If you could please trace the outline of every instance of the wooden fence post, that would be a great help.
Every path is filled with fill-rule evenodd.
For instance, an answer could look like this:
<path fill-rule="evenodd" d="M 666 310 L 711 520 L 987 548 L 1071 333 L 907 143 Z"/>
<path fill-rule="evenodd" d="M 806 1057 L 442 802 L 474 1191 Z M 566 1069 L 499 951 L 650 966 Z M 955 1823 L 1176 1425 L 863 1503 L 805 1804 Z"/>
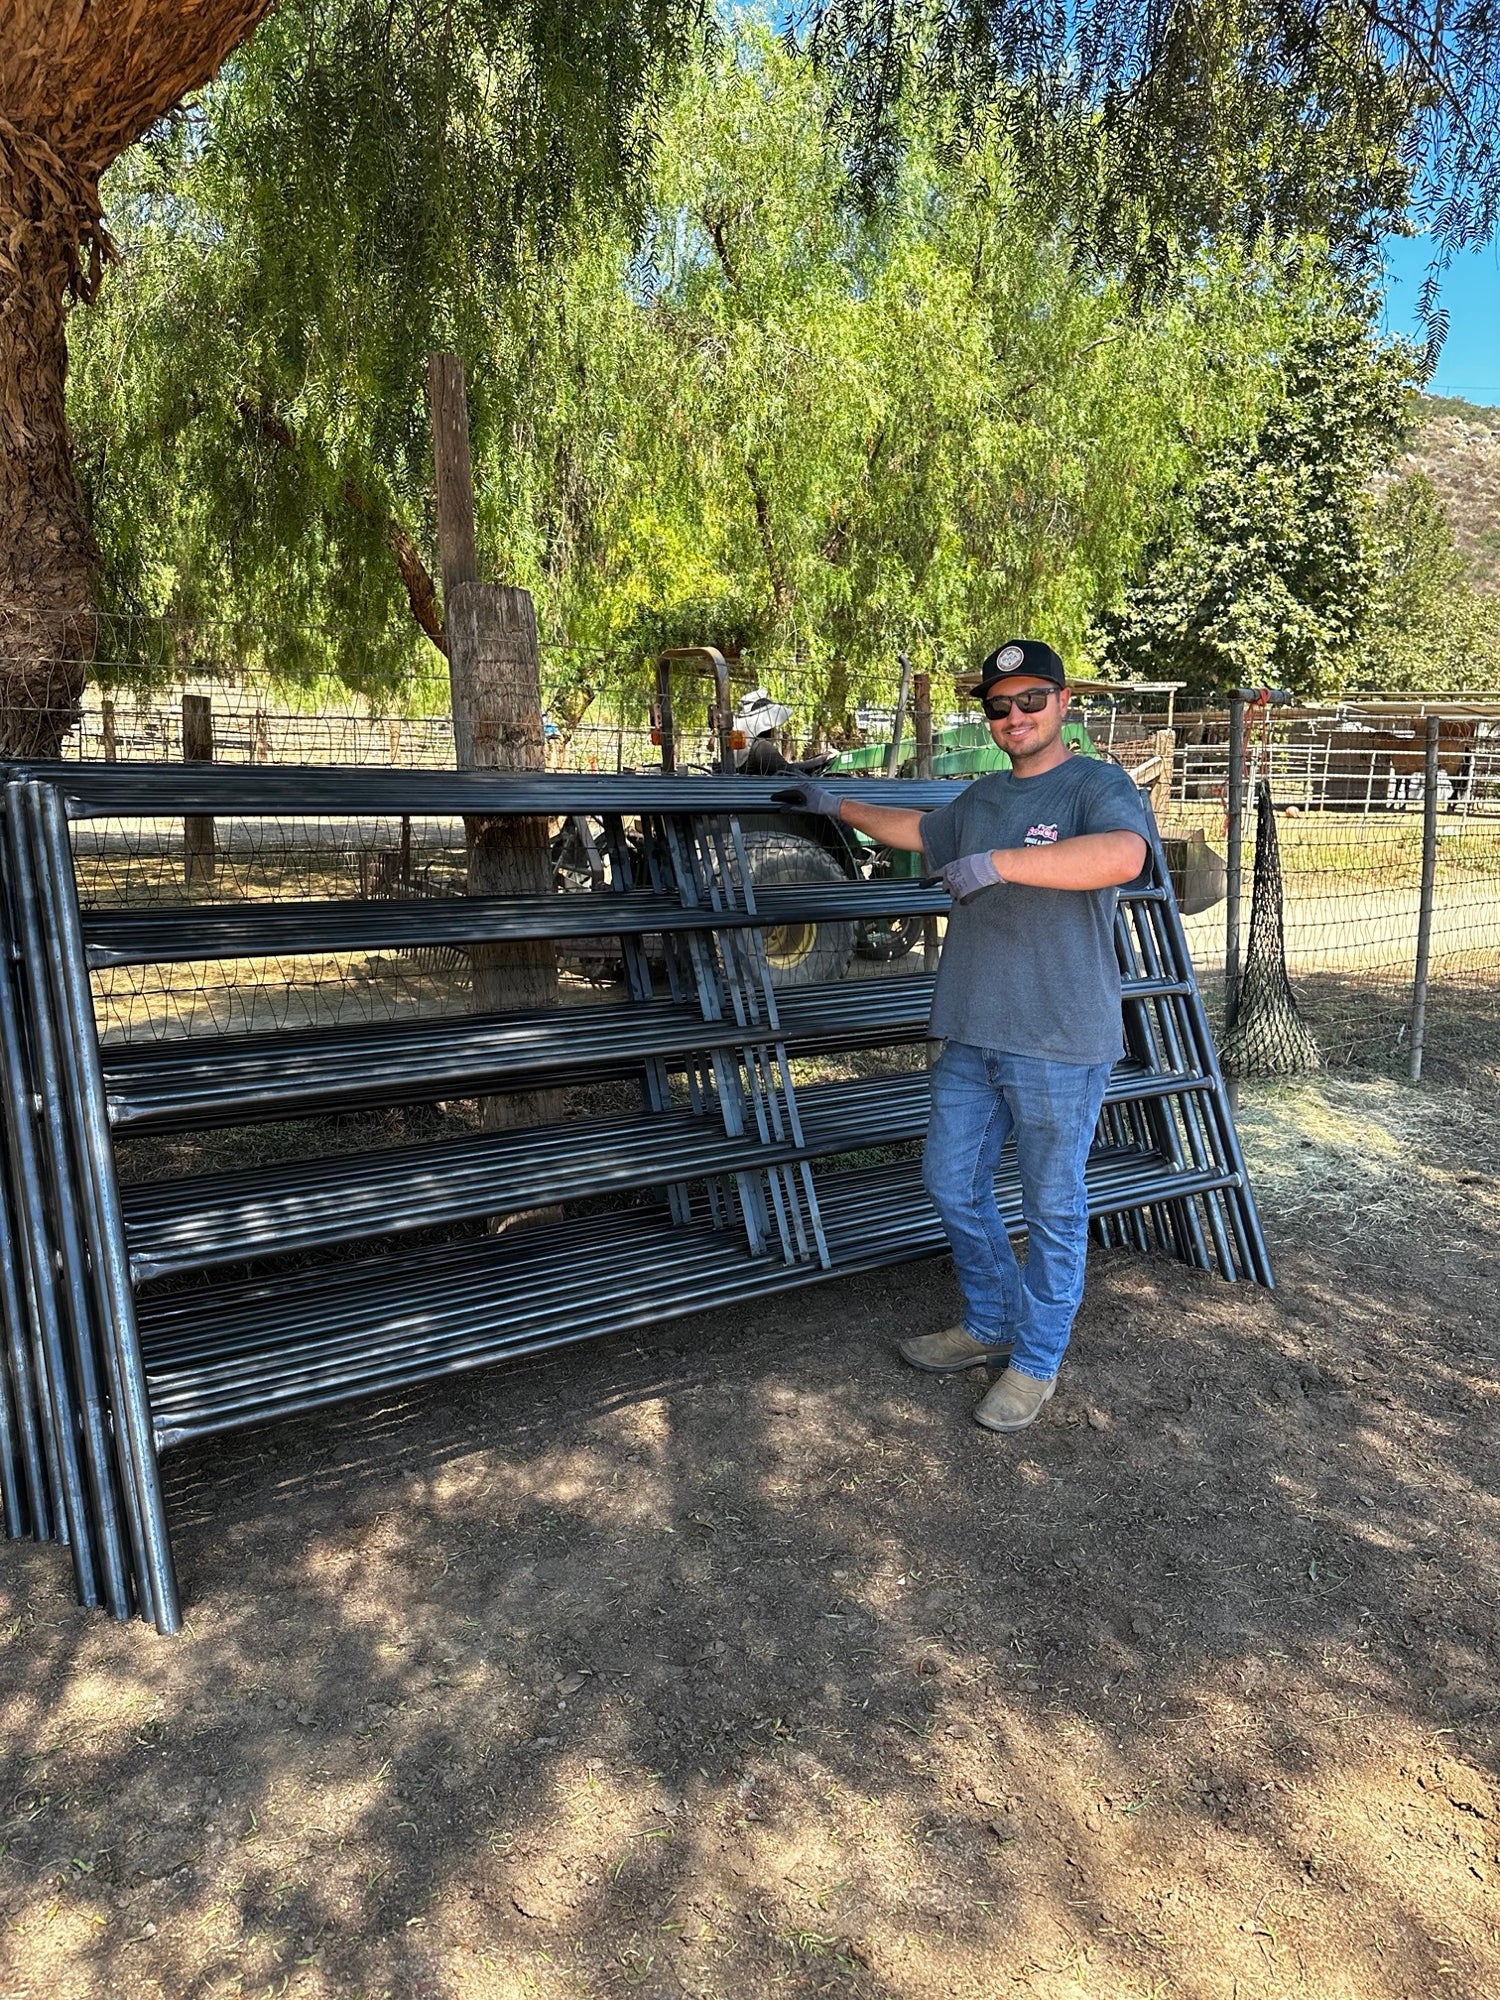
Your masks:
<path fill-rule="evenodd" d="M 913 680 L 913 706 L 915 749 L 915 774 L 918 780 L 931 780 L 933 773 L 933 724 L 930 675 L 918 673 Z M 934 915 L 923 918 L 923 972 L 930 974 L 936 971 L 939 953 L 938 936 L 938 920 Z"/>
<path fill-rule="evenodd" d="M 1441 722 L 1437 716 L 1427 716 L 1425 724 L 1423 816 L 1423 831 L 1418 920 L 1410 1029 L 1409 1077 L 1412 1084 L 1420 1084 L 1425 1046 L 1437 850 L 1437 822 L 1439 755 Z"/>
<path fill-rule="evenodd" d="M 184 879 L 187 887 L 208 886 L 214 882 L 216 874 L 216 844 L 215 823 L 212 817 L 195 815 L 184 818 Z M 214 734 L 211 697 L 186 693 L 182 697 L 182 753 L 184 762 L 212 763 L 215 757 Z"/>
<path fill-rule="evenodd" d="M 456 760 L 459 769 L 534 772 L 545 768 L 538 637 L 533 601 L 526 590 L 478 581 L 471 457 L 463 366 L 457 355 L 435 354 L 428 358 L 439 542 Z M 551 893 L 553 885 L 548 822 L 544 819 L 473 818 L 466 822 L 469 896 Z M 556 955 L 548 940 L 514 944 L 481 943 L 471 948 L 473 1012 L 548 1006 L 556 998 Z M 491 1129 L 545 1122 L 561 1116 L 560 1093 L 539 1091 L 488 1100 L 485 1117 Z"/>
<path fill-rule="evenodd" d="M 888 747 L 885 776 L 895 778 L 899 773 L 901 744 L 906 710 L 913 672 L 911 660 L 905 653 L 899 653 L 900 677 L 890 743 Z"/>
<path fill-rule="evenodd" d="M 117 742 L 114 700 L 106 698 L 101 703 L 102 755 L 104 760 L 111 762 L 117 761 Z"/>
<path fill-rule="evenodd" d="M 1238 690 L 1229 696 L 1229 760 L 1227 790 L 1224 1004 L 1224 1022 L 1226 1030 L 1234 1024 L 1239 998 L 1245 783 L 1245 696 Z"/>
<path fill-rule="evenodd" d="M 1159 761 L 1159 770 L 1149 789 L 1153 811 L 1159 822 L 1166 817 L 1171 806 L 1176 744 L 1176 733 L 1174 729 L 1166 728 L 1152 732 L 1153 749 Z"/>

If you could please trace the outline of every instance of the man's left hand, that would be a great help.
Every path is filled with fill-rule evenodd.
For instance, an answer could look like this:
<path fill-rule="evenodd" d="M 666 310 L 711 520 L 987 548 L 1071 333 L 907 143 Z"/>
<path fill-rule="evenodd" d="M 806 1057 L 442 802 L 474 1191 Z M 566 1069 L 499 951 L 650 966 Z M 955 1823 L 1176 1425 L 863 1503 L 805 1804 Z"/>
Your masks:
<path fill-rule="evenodd" d="M 940 872 L 940 879 L 954 901 L 963 902 L 987 887 L 998 885 L 1003 880 L 994 862 L 993 851 L 985 851 L 959 857 L 945 866 Z"/>

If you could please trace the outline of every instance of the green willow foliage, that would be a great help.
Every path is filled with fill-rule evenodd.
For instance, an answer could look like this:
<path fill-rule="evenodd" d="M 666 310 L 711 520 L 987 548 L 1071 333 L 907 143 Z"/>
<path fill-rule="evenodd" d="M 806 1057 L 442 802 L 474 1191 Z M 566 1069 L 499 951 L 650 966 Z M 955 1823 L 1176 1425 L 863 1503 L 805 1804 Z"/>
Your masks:
<path fill-rule="evenodd" d="M 1412 206 L 1433 228 L 1441 262 L 1463 244 L 1489 241 L 1500 213 L 1500 18 L 1490 0 L 1382 0 L 1197 0 L 1190 6 L 1131 0 L 793 0 L 787 34 L 805 44 L 830 81 L 841 132 L 857 174 L 876 185 L 899 153 L 902 106 L 915 100 L 953 108 L 958 136 L 987 119 L 1005 132 L 1024 185 L 1061 196 L 1060 211 L 1090 250 L 1151 286 L 1196 249 L 1218 240 L 1325 234 L 1356 262 L 1373 251 L 1382 221 Z M 1433 337 L 1444 332 L 1433 276 L 1423 300 Z"/>
<path fill-rule="evenodd" d="M 1201 481 L 1298 402 L 1285 360 L 1332 286 L 1325 255 L 1201 251 L 1156 303 L 1079 259 L 1057 203 L 1020 190 L 1004 136 L 954 152 L 938 122 L 908 118 L 879 204 L 851 200 L 823 82 L 764 33 L 741 27 L 662 109 L 642 205 L 608 204 L 611 163 L 572 177 L 568 199 L 529 203 L 525 190 L 550 178 L 526 167 L 507 192 L 498 166 L 530 73 L 501 54 L 459 94 L 470 120 L 461 152 L 494 155 L 475 188 L 447 190 L 451 221 L 435 234 L 403 206 L 390 170 L 400 134 L 360 140 L 357 102 L 331 101 L 325 120 L 339 143 L 306 160 L 285 125 L 299 50 L 291 27 L 253 43 L 193 114 L 117 167 L 106 194 L 127 261 L 75 330 L 71 409 L 113 609 L 234 625 L 236 657 L 372 689 L 440 664 L 414 617 L 433 543 L 423 357 L 431 345 L 455 345 L 469 368 L 483 567 L 535 591 L 557 681 L 636 667 L 665 643 L 708 640 L 817 677 L 833 712 L 905 647 L 923 664 L 958 669 L 1009 629 L 1040 629 L 1076 653 Z M 436 170 L 418 147 L 412 173 Z"/>
<path fill-rule="evenodd" d="M 864 222 L 823 137 L 824 97 L 806 71 L 753 41 L 693 89 L 663 136 L 651 217 L 634 268 L 631 340 L 597 342 L 590 383 L 595 427 L 616 439 L 623 477 L 601 497 L 604 559 L 554 602 L 560 625 L 618 655 L 705 636 L 817 672 L 838 707 L 850 676 L 888 671 L 898 645 L 926 664 L 966 666 L 1005 629 L 1039 628 L 1076 647 L 1093 607 L 1129 570 L 1159 506 L 1204 441 L 1237 431 L 1256 411 L 1284 312 L 1270 288 L 1234 258 L 1203 274 L 1179 303 L 1142 313 L 1114 286 L 1079 274 L 1056 234 L 1012 195 L 998 151 L 944 162 L 920 133 L 910 134 L 888 202 Z"/>
<path fill-rule="evenodd" d="M 345 664 L 371 684 L 408 670 L 416 652 L 397 555 L 419 557 L 431 455 L 420 391 L 427 352 L 455 347 L 475 362 L 477 415 L 483 428 L 490 321 L 535 251 L 576 214 L 617 215 L 638 199 L 651 146 L 650 116 L 707 32 L 703 0 L 324 0 L 278 8 L 201 97 L 124 156 L 103 185 L 108 220 L 124 256 L 99 312 L 74 315 L 72 408 L 81 477 L 105 560 L 102 609 L 168 611 L 187 620 L 244 620 L 246 633 L 218 643 L 254 654 L 254 628 L 276 626 L 275 662 L 292 673 Z"/>

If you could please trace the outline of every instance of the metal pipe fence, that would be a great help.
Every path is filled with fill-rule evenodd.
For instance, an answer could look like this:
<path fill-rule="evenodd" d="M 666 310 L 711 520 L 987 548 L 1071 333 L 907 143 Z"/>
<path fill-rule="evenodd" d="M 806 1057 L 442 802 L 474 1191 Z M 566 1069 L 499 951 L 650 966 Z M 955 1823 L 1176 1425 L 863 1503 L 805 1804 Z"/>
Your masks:
<path fill-rule="evenodd" d="M 1500 818 L 1449 807 L 1439 785 L 1424 799 L 1420 781 L 1391 808 L 1368 811 L 1311 811 L 1279 789 L 1276 762 L 1251 756 L 1245 797 L 1268 784 L 1278 827 L 1285 969 L 1324 1066 L 1411 1075 L 1413 1018 L 1425 1021 L 1432 1074 L 1459 1074 L 1500 1060 Z M 1235 937 L 1243 942 L 1252 916 L 1249 893 L 1241 895 L 1237 928 L 1225 904 L 1187 918 L 1196 963 L 1215 1009 L 1223 1010 Z M 1182 838 L 1197 832 L 1232 861 L 1227 801 L 1183 800 L 1178 786 L 1162 817 L 1163 831 Z M 1243 815 L 1238 856 L 1243 881 L 1252 882 L 1254 814 Z"/>
<path fill-rule="evenodd" d="M 67 1543 L 80 1601 L 176 1631 L 183 1618 L 159 1471 L 160 1454 L 185 1440 L 347 1401 L 671 1317 L 939 1252 L 945 1240 L 921 1184 L 918 1148 L 930 1101 L 924 1047 L 933 985 L 915 952 L 873 963 L 907 968 L 866 983 L 833 977 L 778 988 L 779 939 L 940 917 L 947 898 L 911 877 L 795 881 L 756 863 L 758 821 L 796 824 L 772 779 L 249 770 L 190 766 L 7 765 L 0 802 L 0 1028 L 4 1028 L 0 1221 L 15 1282 L 0 1291 L 0 1481 L 8 1533 Z M 1267 1285 L 1273 1278 L 1161 846 L 1153 841 L 1147 873 L 1121 895 L 1114 936 L 1124 992 L 1123 1043 L 1086 1171 L 1095 1238 Z M 151 838 L 198 815 L 221 826 L 487 819 L 541 815 L 598 829 L 599 880 L 543 895 L 389 898 L 297 892 L 210 901 L 183 869 L 174 894 L 97 896 L 90 837 Z M 428 1013 L 377 1028 L 338 1021 L 227 1034 L 208 1023 L 163 1039 L 148 1019 L 111 1038 L 106 979 L 118 970 L 428 950 L 540 938 L 592 946 L 612 961 L 609 987 L 523 1012 Z M 565 1083 L 577 1095 L 539 1123 L 488 1124 L 478 1106 Z M 940 782 L 861 782 L 865 796 L 928 808 L 950 796 Z M 1022 1226 L 1014 1157 L 1001 1159 L 996 1194 L 1009 1227 Z"/>
<path fill-rule="evenodd" d="M 1269 782 L 1279 803 L 1286 808 L 1367 815 L 1421 811 L 1424 792 L 1421 733 L 1412 750 L 1398 753 L 1346 739 L 1340 743 L 1332 732 L 1321 741 L 1254 743 L 1248 751 L 1247 782 Z M 1500 816 L 1500 742 L 1483 739 L 1466 755 L 1457 773 L 1439 766 L 1434 783 L 1439 810 L 1464 815 Z M 1183 742 L 1177 748 L 1171 796 L 1179 806 L 1222 799 L 1227 791 L 1230 760 L 1227 744 Z"/>

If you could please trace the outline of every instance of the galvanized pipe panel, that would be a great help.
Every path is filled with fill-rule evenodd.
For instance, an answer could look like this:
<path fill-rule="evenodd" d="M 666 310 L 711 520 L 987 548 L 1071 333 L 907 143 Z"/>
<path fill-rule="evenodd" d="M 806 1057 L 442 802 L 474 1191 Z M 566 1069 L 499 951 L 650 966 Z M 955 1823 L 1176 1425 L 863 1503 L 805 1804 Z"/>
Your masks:
<path fill-rule="evenodd" d="M 9 1204 L 0 1213 L 48 1281 L 1 1300 L 0 1498 L 13 1528 L 33 1487 L 81 1531 L 80 1594 L 99 1565 L 112 1610 L 133 1590 L 166 1630 L 179 1615 L 159 1495 L 154 1450 L 282 1413 L 319 1407 L 939 1249 L 944 1241 L 912 1154 L 927 1122 L 928 1078 L 915 1072 L 795 1089 L 791 1058 L 925 1039 L 930 978 L 775 992 L 762 943 L 767 925 L 941 912 L 942 892 L 901 880 L 754 889 L 734 813 L 775 811 L 775 784 L 731 779 L 489 778 L 449 773 L 60 767 L 26 792 L 29 838 L 16 843 L 17 784 L 7 789 L 6 891 L 27 930 L 27 991 L 13 991 L 21 1056 L 3 1066 Z M 617 889 L 591 896 L 78 909 L 63 814 L 164 823 L 190 813 L 285 821 L 575 811 L 603 824 Z M 630 1005 L 99 1052 L 88 967 L 612 934 L 621 940 Z M 1268 1280 L 1269 1267 L 1159 848 L 1145 880 L 1123 893 L 1115 938 L 1125 982 L 1126 1058 L 1116 1067 L 1088 1171 L 1091 1225 L 1097 1237 Z M 117 1189 L 111 1130 L 148 1132 L 625 1075 L 642 1079 L 644 1113 L 236 1173 Z M 395 1248 L 405 1230 L 578 1199 L 634 1190 L 639 1202 L 508 1235 Z M 949 800 L 950 785 L 856 784 L 847 790 L 922 810 Z M 1021 1222 L 1015 1161 L 1005 1157 L 996 1184 L 1007 1226 Z M 662 938 L 671 998 L 657 999 L 643 939 Z M 909 1157 L 870 1168 L 839 1161 L 901 1142 Z M 190 1272 L 205 1280 L 187 1291 L 155 1288 L 151 1274 Z M 46 1330 L 55 1229 L 63 1283 Z M 37 1376 L 28 1432 L 17 1357 Z M 328 1258 L 330 1247 L 368 1239 L 379 1253 Z M 129 1536 L 110 1517 L 115 1493 L 126 1501 Z M 28 1154 L 34 1099 L 46 1102 Z"/>

